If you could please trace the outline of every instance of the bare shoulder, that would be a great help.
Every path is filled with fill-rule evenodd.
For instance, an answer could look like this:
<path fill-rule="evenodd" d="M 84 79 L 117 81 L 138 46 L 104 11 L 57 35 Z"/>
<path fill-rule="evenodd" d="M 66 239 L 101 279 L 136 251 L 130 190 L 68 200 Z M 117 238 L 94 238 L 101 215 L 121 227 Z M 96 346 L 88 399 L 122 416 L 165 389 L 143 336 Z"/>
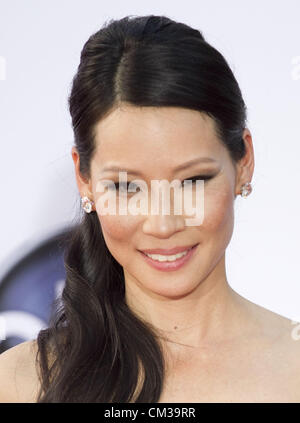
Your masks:
<path fill-rule="evenodd" d="M 285 360 L 286 366 L 290 366 L 291 371 L 292 370 L 299 385 L 299 399 L 300 397 L 300 322 L 291 319 L 283 316 L 276 313 L 270 312 L 273 316 L 271 318 L 270 322 L 270 327 L 274 326 L 274 333 L 278 333 L 277 334 L 274 345 L 278 347 L 278 350 L 281 355 L 282 359 Z"/>
<path fill-rule="evenodd" d="M 291 319 L 280 314 L 263 307 L 257 304 L 251 303 L 251 306 L 253 309 L 260 327 L 266 338 L 273 340 L 283 347 L 289 348 L 293 351 L 300 351 L 300 322 Z"/>
<path fill-rule="evenodd" d="M 295 379 L 299 386 L 299 399 L 300 397 L 300 322 L 291 319 L 252 302 L 247 299 L 245 303 L 252 321 L 255 321 L 255 325 L 257 325 L 258 331 L 261 335 L 261 338 L 265 344 L 272 347 L 272 356 L 274 360 L 278 360 L 278 364 L 281 368 L 285 366 L 291 373 L 295 375 Z"/>
<path fill-rule="evenodd" d="M 249 323 L 249 328 L 255 333 L 263 338 L 267 341 L 277 341 L 282 345 L 288 345 L 296 349 L 300 349 L 300 322 L 293 321 L 293 320 L 262 306 L 247 299 L 236 292 L 234 292 L 235 297 L 245 312 L 244 314 L 246 317 L 245 321 Z M 299 342 L 295 341 L 299 340 Z"/>
<path fill-rule="evenodd" d="M 270 360 L 273 361 L 274 368 L 278 369 L 278 373 L 282 374 L 282 387 L 285 387 L 286 392 L 290 392 L 290 397 L 293 402 L 300 402 L 300 322 L 291 319 L 270 311 L 267 314 L 269 319 L 268 323 L 270 330 L 270 332 L 274 334 L 274 340 L 273 347 L 270 354 Z M 285 383 L 284 381 L 289 381 Z"/>
<path fill-rule="evenodd" d="M 7 350 L 0 355 L 0 402 L 36 402 L 39 386 L 39 377 L 36 364 L 37 348 L 37 340 L 29 340 L 21 343 Z"/>
<path fill-rule="evenodd" d="M 282 398 L 285 396 L 289 401 L 296 402 L 300 402 L 300 321 L 296 321 L 255 303 L 238 295 L 238 299 L 245 312 L 246 319 L 242 320 L 249 330 L 247 333 L 254 334 L 254 337 L 249 337 L 250 343 L 246 342 L 246 346 L 253 354 L 258 364 L 259 372 L 265 372 L 265 380 L 273 381 L 271 384 L 274 388 L 282 390 Z"/>

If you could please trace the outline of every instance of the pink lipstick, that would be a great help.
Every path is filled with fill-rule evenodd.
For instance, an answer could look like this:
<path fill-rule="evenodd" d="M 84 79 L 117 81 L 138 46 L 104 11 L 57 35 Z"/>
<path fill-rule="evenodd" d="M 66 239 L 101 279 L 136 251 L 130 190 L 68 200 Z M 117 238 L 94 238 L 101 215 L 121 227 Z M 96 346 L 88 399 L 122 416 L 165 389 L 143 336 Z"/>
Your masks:
<path fill-rule="evenodd" d="M 192 247 L 177 247 L 173 249 L 169 250 L 163 250 L 159 249 L 151 250 L 144 250 L 142 251 L 138 250 L 139 252 L 149 265 L 153 266 L 152 267 L 161 271 L 172 271 L 180 269 L 183 266 L 192 258 L 199 244 L 197 244 Z M 143 251 L 147 252 L 149 254 L 173 255 L 186 250 L 188 250 L 186 255 L 177 259 L 173 261 L 159 261 L 152 258 L 146 255 Z"/>

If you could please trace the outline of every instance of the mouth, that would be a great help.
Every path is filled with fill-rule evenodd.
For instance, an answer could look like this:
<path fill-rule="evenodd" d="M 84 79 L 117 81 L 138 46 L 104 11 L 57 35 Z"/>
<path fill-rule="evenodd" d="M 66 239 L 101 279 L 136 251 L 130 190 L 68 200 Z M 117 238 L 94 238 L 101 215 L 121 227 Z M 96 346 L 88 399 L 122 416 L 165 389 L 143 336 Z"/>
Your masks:
<path fill-rule="evenodd" d="M 164 271 L 169 271 L 176 270 L 180 268 L 189 261 L 193 257 L 199 243 L 196 244 L 184 250 L 174 254 L 150 254 L 143 251 L 138 250 L 139 252 L 149 265 L 159 270 Z"/>
<path fill-rule="evenodd" d="M 170 255 L 174 255 L 178 253 L 184 252 L 192 248 L 198 244 L 192 244 L 194 245 L 183 246 L 179 246 L 169 249 L 148 249 L 138 250 L 146 254 L 154 255 L 156 254 L 166 256 Z"/>

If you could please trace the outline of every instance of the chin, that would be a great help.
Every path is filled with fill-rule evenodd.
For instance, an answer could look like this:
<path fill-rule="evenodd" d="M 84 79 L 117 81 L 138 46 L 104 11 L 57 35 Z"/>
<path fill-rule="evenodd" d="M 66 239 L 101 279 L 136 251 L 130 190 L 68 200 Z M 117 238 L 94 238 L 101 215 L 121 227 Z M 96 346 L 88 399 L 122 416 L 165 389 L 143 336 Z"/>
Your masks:
<path fill-rule="evenodd" d="M 169 273 L 163 277 L 157 276 L 157 282 L 154 286 L 152 277 L 148 284 L 145 281 L 145 277 L 141 279 L 140 277 L 139 280 L 143 290 L 148 292 L 149 294 L 158 295 L 163 297 L 175 299 L 179 299 L 188 295 L 199 285 L 191 282 L 191 281 L 187 282 L 186 277 L 182 276 L 176 278 L 171 272 L 167 272 Z M 144 284 L 142 281 L 144 280 Z"/>

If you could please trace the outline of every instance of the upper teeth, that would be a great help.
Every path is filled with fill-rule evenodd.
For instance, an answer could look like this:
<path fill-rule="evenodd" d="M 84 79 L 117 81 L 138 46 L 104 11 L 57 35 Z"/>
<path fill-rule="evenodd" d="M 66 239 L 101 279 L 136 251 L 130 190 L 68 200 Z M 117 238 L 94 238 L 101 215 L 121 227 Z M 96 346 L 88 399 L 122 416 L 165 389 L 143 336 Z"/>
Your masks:
<path fill-rule="evenodd" d="M 157 260 L 161 262 L 164 261 L 174 261 L 179 258 L 184 256 L 185 255 L 186 255 L 189 250 L 189 249 L 187 250 L 174 255 L 165 255 L 153 254 L 149 254 L 145 253 L 146 255 L 155 260 Z"/>

